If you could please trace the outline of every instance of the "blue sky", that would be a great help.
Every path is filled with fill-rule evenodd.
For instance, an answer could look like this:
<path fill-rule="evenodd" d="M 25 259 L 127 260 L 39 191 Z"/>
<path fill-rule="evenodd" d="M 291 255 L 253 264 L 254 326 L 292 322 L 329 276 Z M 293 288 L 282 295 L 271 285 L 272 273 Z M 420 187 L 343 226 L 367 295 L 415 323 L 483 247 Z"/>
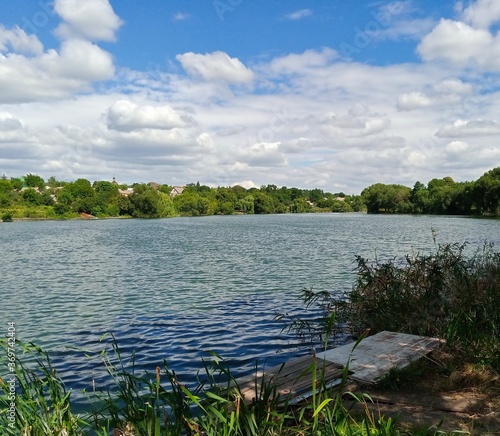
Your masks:
<path fill-rule="evenodd" d="M 500 69 L 500 4 L 494 0 L 448 1 L 439 2 L 418 0 L 354 2 L 287 0 L 179 0 L 138 2 L 130 0 L 18 0 L 3 8 L 0 20 L 0 172 L 12 178 L 31 172 L 71 181 L 82 176 L 92 181 L 115 177 L 122 182 L 150 182 L 181 184 L 199 181 L 213 186 L 241 184 L 248 187 L 272 184 L 357 193 L 374 182 L 411 184 L 418 180 L 425 183 L 435 177 L 450 176 L 459 181 L 476 179 L 485 171 L 500 164 L 498 80 Z"/>

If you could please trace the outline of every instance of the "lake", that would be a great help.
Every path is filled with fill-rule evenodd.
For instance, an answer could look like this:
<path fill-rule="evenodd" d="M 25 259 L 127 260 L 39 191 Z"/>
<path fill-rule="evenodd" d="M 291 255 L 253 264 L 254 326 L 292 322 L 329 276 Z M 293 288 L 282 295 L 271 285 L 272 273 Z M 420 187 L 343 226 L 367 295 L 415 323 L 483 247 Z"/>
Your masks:
<path fill-rule="evenodd" d="M 229 361 L 237 374 L 250 373 L 256 360 L 270 359 L 268 364 L 277 364 L 301 352 L 301 344 L 294 336 L 281 333 L 282 325 L 273 319 L 277 313 L 299 313 L 302 308 L 298 297 L 302 288 L 349 291 L 356 279 L 353 272 L 355 256 L 386 259 L 414 252 L 429 253 L 434 250 L 433 233 L 437 234 L 437 243 L 469 242 L 471 251 L 489 240 L 500 246 L 500 221 L 462 217 L 424 216 L 398 216 L 355 214 L 300 214 L 296 215 L 251 215 L 151 220 L 112 220 L 17 222 L 0 224 L 1 261 L 0 266 L 3 329 L 7 333 L 7 322 L 16 321 L 17 339 L 34 342 L 47 349 L 67 384 L 77 391 L 108 383 L 101 360 L 86 358 L 81 349 L 97 351 L 109 346 L 109 340 L 98 342 L 105 332 L 114 333 L 125 357 L 135 352 L 136 367 L 152 372 L 165 358 L 183 381 L 192 382 L 209 350 L 216 352 Z"/>

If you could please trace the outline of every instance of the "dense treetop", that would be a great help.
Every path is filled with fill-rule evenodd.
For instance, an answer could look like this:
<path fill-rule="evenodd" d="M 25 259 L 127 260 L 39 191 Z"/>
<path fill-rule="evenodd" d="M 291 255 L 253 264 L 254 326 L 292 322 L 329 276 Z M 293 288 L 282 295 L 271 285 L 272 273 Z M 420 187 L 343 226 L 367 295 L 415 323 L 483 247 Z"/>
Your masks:
<path fill-rule="evenodd" d="M 9 179 L 4 175 L 0 180 L 0 213 L 8 217 L 55 218 L 71 218 L 83 213 L 99 217 L 121 217 L 157 218 L 182 215 L 187 216 L 213 215 L 324 212 L 349 212 L 435 214 L 476 215 L 500 216 L 500 167 L 487 172 L 474 182 L 456 182 L 450 177 L 430 180 L 426 185 L 418 180 L 412 188 L 400 185 L 376 183 L 364 189 L 360 195 L 346 195 L 342 192 L 330 193 L 317 188 L 311 190 L 270 185 L 247 189 L 241 186 L 223 187 L 214 188 L 196 183 L 174 189 L 170 185 L 153 183 L 146 184 L 120 185 L 113 181 L 96 181 L 92 183 L 82 178 L 72 182 L 57 181 L 53 176 L 46 181 L 36 174 L 28 174 L 23 177 Z"/>

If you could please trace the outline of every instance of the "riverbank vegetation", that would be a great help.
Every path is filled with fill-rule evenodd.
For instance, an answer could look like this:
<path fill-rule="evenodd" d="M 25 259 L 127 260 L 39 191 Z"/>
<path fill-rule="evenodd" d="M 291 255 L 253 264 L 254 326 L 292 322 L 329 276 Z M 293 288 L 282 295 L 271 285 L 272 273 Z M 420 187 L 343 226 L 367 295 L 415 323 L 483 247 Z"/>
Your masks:
<path fill-rule="evenodd" d="M 258 397 L 251 403 L 247 404 L 226 363 L 216 354 L 199 375 L 196 385 L 186 386 L 170 368 L 166 360 L 151 373 L 140 374 L 135 371 L 133 359 L 125 362 L 115 341 L 110 341 L 111 347 L 98 356 L 115 385 L 104 391 L 90 387 L 87 394 L 91 410 L 78 414 L 72 409 L 71 396 L 46 353 L 36 346 L 12 342 L 8 338 L 0 341 L 0 426 L 7 435 L 66 435 L 109 434 L 133 436 L 190 435 L 416 435 L 447 434 L 439 429 L 439 423 L 429 421 L 426 428 L 406 428 L 381 413 L 371 411 L 369 395 L 349 392 L 345 370 L 340 388 L 327 388 L 314 366 L 320 364 L 313 359 L 310 370 L 312 398 L 308 401 L 293 405 L 284 398 L 277 398 L 275 386 L 255 376 Z M 490 244 L 470 255 L 466 254 L 467 245 L 447 245 L 437 247 L 435 254 L 410 254 L 404 259 L 373 261 L 357 257 L 357 281 L 353 290 L 347 293 L 304 290 L 306 307 L 316 316 L 290 320 L 287 327 L 300 333 L 319 335 L 325 347 L 342 332 L 362 341 L 366 332 L 375 333 L 383 329 L 438 337 L 447 340 L 445 360 L 435 356 L 424 363 L 434 367 L 433 372 L 447 381 L 460 368 L 474 368 L 475 374 L 488 373 L 500 388 L 500 315 L 496 304 L 500 299 L 500 254 Z M 408 375 L 396 372 L 382 382 L 392 389 L 406 380 Z M 355 401 L 346 402 L 346 396 Z"/>
<path fill-rule="evenodd" d="M 97 217 L 122 217 L 155 218 L 175 216 L 196 216 L 242 214 L 296 213 L 319 212 L 346 212 L 440 214 L 494 216 L 500 216 L 500 168 L 494 168 L 473 182 L 454 182 L 452 178 L 433 179 L 426 185 L 417 181 L 412 188 L 400 185 L 378 183 L 364 189 L 360 195 L 347 195 L 342 192 L 331 193 L 318 189 L 305 189 L 282 187 L 271 185 L 247 189 L 239 185 L 230 187 L 211 187 L 194 183 L 179 187 L 155 183 L 144 184 L 120 185 L 114 181 L 96 181 L 92 183 L 84 178 L 72 182 L 57 181 L 53 176 L 46 181 L 36 174 L 28 174 L 23 177 L 8 179 L 5 175 L 0 181 L 0 217 L 9 214 L 12 219 L 30 218 L 35 219 L 68 219 L 87 214 Z"/>

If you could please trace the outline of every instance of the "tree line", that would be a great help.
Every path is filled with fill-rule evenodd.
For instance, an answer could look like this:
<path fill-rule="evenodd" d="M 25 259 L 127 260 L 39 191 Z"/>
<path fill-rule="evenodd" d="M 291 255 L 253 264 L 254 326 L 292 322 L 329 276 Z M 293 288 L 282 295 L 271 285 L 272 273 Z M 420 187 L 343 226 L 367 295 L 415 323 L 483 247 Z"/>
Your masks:
<path fill-rule="evenodd" d="M 482 175 L 478 180 L 471 182 L 456 182 L 450 177 L 439 179 L 433 179 L 426 185 L 418 181 L 414 184 L 413 188 L 395 184 L 385 184 L 377 183 L 363 190 L 361 194 L 368 213 L 400 213 L 423 214 L 468 215 L 500 216 L 500 167 L 491 170 Z"/>
<path fill-rule="evenodd" d="M 40 218 L 72 218 L 84 213 L 99 217 L 119 217 L 156 218 L 175 216 L 189 216 L 245 214 L 297 213 L 318 212 L 350 212 L 436 214 L 477 215 L 500 216 L 500 168 L 495 168 L 472 182 L 454 182 L 452 178 L 433 179 L 426 185 L 417 181 L 412 188 L 402 185 L 376 183 L 364 189 L 360 195 L 347 195 L 342 192 L 331 193 L 318 189 L 305 189 L 282 187 L 271 185 L 247 189 L 241 186 L 215 188 L 195 183 L 187 184 L 178 194 L 171 185 L 154 183 L 126 185 L 103 180 L 92 182 L 82 178 L 72 182 L 58 181 L 52 176 L 46 181 L 38 175 L 30 173 L 20 178 L 8 178 L 4 175 L 0 180 L 0 211 L 2 216 Z"/>

